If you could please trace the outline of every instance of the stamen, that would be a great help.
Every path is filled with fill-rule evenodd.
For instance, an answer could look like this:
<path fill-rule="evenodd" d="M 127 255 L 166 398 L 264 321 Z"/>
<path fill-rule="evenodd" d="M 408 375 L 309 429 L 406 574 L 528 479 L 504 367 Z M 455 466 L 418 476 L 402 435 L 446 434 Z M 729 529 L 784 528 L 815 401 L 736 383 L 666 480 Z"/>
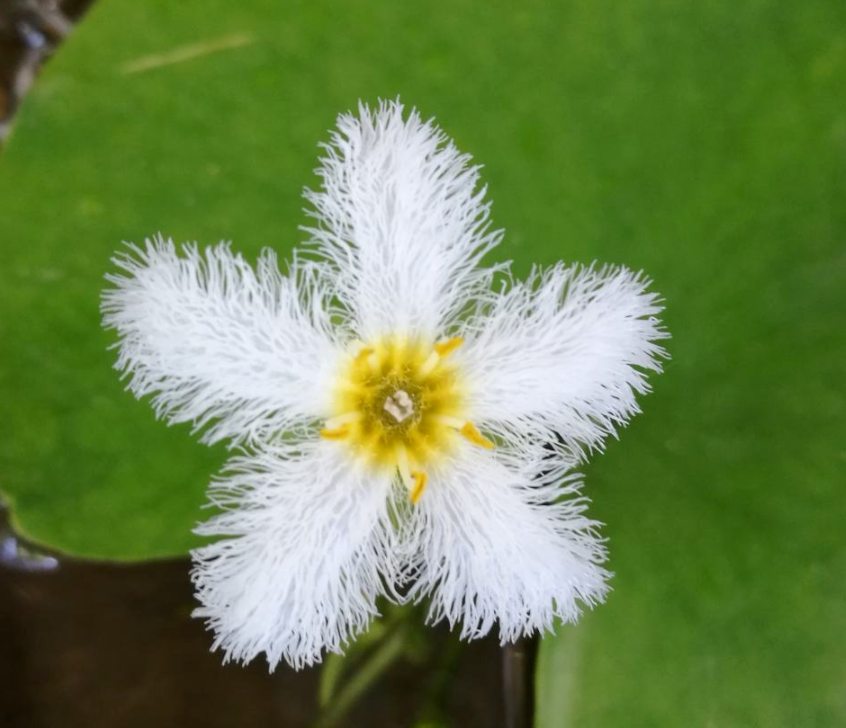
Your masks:
<path fill-rule="evenodd" d="M 408 456 L 406 449 L 403 445 L 399 445 L 396 449 L 396 456 L 397 466 L 401 478 L 409 490 L 412 490 L 415 482 L 410 470 Z"/>
<path fill-rule="evenodd" d="M 345 425 L 361 420 L 364 416 L 362 412 L 357 411 L 353 411 L 331 418 L 325 422 L 325 429 L 330 430 L 337 429 Z"/>
<path fill-rule="evenodd" d="M 410 491 L 409 496 L 412 504 L 417 505 L 425 490 L 427 483 L 427 477 L 426 472 L 416 471 L 411 473 L 411 474 L 414 479 L 414 483 L 413 487 Z"/>
<path fill-rule="evenodd" d="M 360 364 L 360 362 L 374 353 L 373 347 L 363 346 L 358 352 L 355 357 L 355 362 Z"/>
<path fill-rule="evenodd" d="M 455 337 L 443 342 L 439 342 L 435 344 L 431 353 L 427 358 L 419 370 L 419 376 L 424 377 L 431 373 L 439 363 L 440 359 L 446 356 L 462 345 L 464 341 L 463 337 Z"/>
<path fill-rule="evenodd" d="M 438 422 L 446 426 L 460 431 L 463 428 L 467 421 L 459 418 L 443 415 L 439 415 L 434 418 Z"/>
<path fill-rule="evenodd" d="M 349 424 L 344 424 L 337 428 L 331 429 L 324 428 L 320 430 L 320 435 L 323 439 L 332 440 L 342 440 L 349 436 L 350 432 Z"/>
<path fill-rule="evenodd" d="M 356 365 L 366 362 L 372 371 L 377 371 L 380 363 L 379 355 L 373 347 L 362 345 L 353 359 Z"/>
<path fill-rule="evenodd" d="M 400 445 L 396 448 L 396 460 L 401 479 L 406 486 L 409 492 L 409 497 L 413 505 L 417 504 L 422 496 L 427 484 L 427 476 L 425 472 L 419 471 L 411 471 L 409 465 L 409 460 L 407 451 L 404 446 Z"/>
<path fill-rule="evenodd" d="M 437 417 L 437 421 L 444 425 L 457 430 L 472 443 L 486 449 L 495 449 L 495 444 L 483 436 L 475 426 L 469 421 L 462 420 L 458 418 L 443 415 Z"/>
<path fill-rule="evenodd" d="M 345 393 L 363 394 L 378 387 L 364 382 L 355 382 L 348 379 L 338 379 L 335 385 L 338 392 Z"/>
<path fill-rule="evenodd" d="M 419 369 L 418 373 L 421 378 L 429 375 L 437 365 L 440 359 L 440 356 L 437 352 L 433 351 L 427 358 L 424 363 Z"/>
<path fill-rule="evenodd" d="M 461 346 L 464 342 L 463 337 L 457 336 L 446 341 L 437 343 L 434 345 L 434 349 L 441 358 L 446 356 Z"/>
<path fill-rule="evenodd" d="M 471 442 L 476 445 L 488 449 L 494 449 L 495 446 L 493 442 L 484 437 L 479 431 L 471 422 L 467 421 L 460 429 L 460 433 Z"/>

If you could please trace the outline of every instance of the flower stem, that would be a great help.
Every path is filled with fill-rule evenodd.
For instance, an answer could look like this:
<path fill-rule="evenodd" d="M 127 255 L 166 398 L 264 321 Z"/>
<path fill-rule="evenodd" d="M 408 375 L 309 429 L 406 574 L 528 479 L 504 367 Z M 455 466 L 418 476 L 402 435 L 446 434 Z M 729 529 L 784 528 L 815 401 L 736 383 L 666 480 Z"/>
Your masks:
<path fill-rule="evenodd" d="M 502 674 L 505 723 L 506 728 L 532 728 L 534 705 L 534 673 L 537 650 L 537 637 L 533 636 L 528 638 L 521 637 L 516 642 L 506 644 L 502 651 Z"/>
<path fill-rule="evenodd" d="M 407 625 L 400 624 L 382 641 L 359 667 L 353 675 L 321 713 L 315 723 L 313 728 L 329 728 L 337 723 L 353 705 L 382 675 L 391 665 L 401 657 L 408 633 Z"/>

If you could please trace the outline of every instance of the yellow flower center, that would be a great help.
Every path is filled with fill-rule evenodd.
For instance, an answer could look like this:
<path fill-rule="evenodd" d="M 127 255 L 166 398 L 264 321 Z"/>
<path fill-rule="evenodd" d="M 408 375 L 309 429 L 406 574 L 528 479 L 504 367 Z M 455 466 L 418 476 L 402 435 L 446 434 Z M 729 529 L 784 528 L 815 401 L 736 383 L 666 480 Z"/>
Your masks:
<path fill-rule="evenodd" d="M 464 342 L 458 337 L 432 345 L 402 337 L 391 337 L 361 347 L 345 360 L 338 378 L 333 404 L 334 414 L 319 433 L 324 439 L 344 441 L 355 455 L 373 466 L 397 470 L 415 505 L 421 498 L 427 483 L 426 466 L 452 449 L 458 433 L 477 445 L 487 449 L 495 446 L 462 416 L 465 401 L 464 388 L 458 369 L 449 363 L 448 356 Z"/>

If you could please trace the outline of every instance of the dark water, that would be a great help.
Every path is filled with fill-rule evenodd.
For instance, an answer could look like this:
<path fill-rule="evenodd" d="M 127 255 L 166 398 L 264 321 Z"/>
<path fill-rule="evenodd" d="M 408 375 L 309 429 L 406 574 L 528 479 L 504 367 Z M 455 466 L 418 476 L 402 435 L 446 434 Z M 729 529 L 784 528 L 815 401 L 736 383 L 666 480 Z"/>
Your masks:
<path fill-rule="evenodd" d="M 193 601 L 186 560 L 122 566 L 64 562 L 54 569 L 31 570 L 21 561 L 16 565 L 0 564 L 0 724 L 3 728 L 196 727 L 310 726 L 316 716 L 318 668 L 298 672 L 281 667 L 271 676 L 259 661 L 247 667 L 221 665 L 219 655 L 209 653 L 210 639 L 200 623 L 189 617 Z M 462 647 L 439 698 L 439 709 L 450 726 L 489 728 L 502 725 L 499 646 L 488 640 Z M 431 630 L 434 648 L 428 660 L 415 664 L 402 660 L 369 689 L 340 725 L 361 727 L 413 726 L 432 695 L 431 685 L 441 646 L 449 640 L 444 630 Z"/>

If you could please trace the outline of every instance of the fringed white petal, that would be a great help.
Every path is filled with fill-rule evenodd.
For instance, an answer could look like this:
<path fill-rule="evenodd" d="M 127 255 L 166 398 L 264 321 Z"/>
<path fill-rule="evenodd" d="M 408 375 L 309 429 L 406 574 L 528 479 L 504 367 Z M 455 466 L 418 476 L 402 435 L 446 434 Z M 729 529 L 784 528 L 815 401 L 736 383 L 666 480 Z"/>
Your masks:
<path fill-rule="evenodd" d="M 419 555 L 413 570 L 417 580 L 411 596 L 421 598 L 431 591 L 430 622 L 446 619 L 451 626 L 461 622 L 461 638 L 472 639 L 484 636 L 497 624 L 503 644 L 531 632 L 552 629 L 555 618 L 575 622 L 583 605 L 591 606 L 605 598 L 609 573 L 599 565 L 605 560 L 605 549 L 595 530 L 598 524 L 583 515 L 588 502 L 579 495 L 579 479 L 568 473 L 569 463 L 537 446 L 530 451 L 499 451 L 495 454 L 466 446 L 455 460 L 432 474 L 430 484 L 415 511 L 412 523 L 404 533 Z"/>
<path fill-rule="evenodd" d="M 476 268 L 481 257 L 499 242 L 502 233 L 489 231 L 489 203 L 484 201 L 485 189 L 478 186 L 478 170 L 431 121 L 424 122 L 414 109 L 403 119 L 403 106 L 397 102 L 382 102 L 376 111 L 360 104 L 358 117 L 342 114 L 317 173 L 323 178 L 322 190 L 305 192 L 318 223 L 316 229 L 308 229 L 319 252 L 339 269 L 339 297 L 349 308 L 353 326 L 365 340 L 403 332 L 430 338 L 440 335 L 473 296 L 488 291 L 493 269 Z"/>
<path fill-rule="evenodd" d="M 225 245 L 201 250 L 158 238 L 115 259 L 123 273 L 108 277 L 114 286 L 102 295 L 103 322 L 120 335 L 118 363 L 136 397 L 151 395 L 157 414 L 175 422 L 192 422 L 208 443 L 226 439 L 247 449 L 211 487 L 211 502 L 222 510 L 196 531 L 217 540 L 194 551 L 193 579 L 201 606 L 195 611 L 215 633 L 214 648 L 244 663 L 265 652 L 271 670 L 283 659 L 298 668 L 320 661 L 326 651 L 338 652 L 371 623 L 380 595 L 398 600 L 431 598 L 430 620 L 461 624 L 462 638 L 482 637 L 497 625 L 503 642 L 577 618 L 581 608 L 603 600 L 608 589 L 605 551 L 572 468 L 638 411 L 636 396 L 648 390 L 647 372 L 660 370 L 664 332 L 656 317 L 662 308 L 643 277 L 624 269 L 555 266 L 494 292 L 493 277 L 508 266 L 478 267 L 481 258 L 500 241 L 501 232 L 489 230 L 489 207 L 475 167 L 435 125 L 394 101 L 372 110 L 361 104 L 358 116 L 342 115 L 320 162 L 321 190 L 305 192 L 314 218 L 308 259 L 296 258 L 283 275 L 272 252 L 266 251 L 254 269 Z M 395 466 L 413 488 L 415 507 L 394 473 L 362 466 L 349 441 L 351 422 L 382 409 L 353 403 L 337 412 L 338 365 L 379 340 L 403 340 L 404 334 L 428 344 L 447 336 L 464 345 L 449 354 L 461 400 L 436 422 L 457 445 L 429 458 L 412 474 L 406 449 L 398 448 Z M 426 377 L 447 353 L 436 348 L 417 373 Z"/>
<path fill-rule="evenodd" d="M 172 242 L 159 237 L 114 259 L 126 274 L 107 276 L 115 287 L 103 292 L 104 325 L 116 329 L 120 337 L 117 367 L 129 376 L 129 388 L 138 398 L 151 393 L 158 416 L 166 416 L 173 422 L 194 422 L 196 429 L 205 428 L 203 441 L 212 442 L 225 438 L 237 442 L 262 440 L 326 413 L 331 367 L 337 357 L 330 320 L 332 313 L 331 296 L 318 264 L 293 262 L 287 275 L 280 274 L 273 251 L 264 251 L 255 270 L 225 244 L 199 251 L 195 245 L 184 245 L 180 256 Z"/>
<path fill-rule="evenodd" d="M 605 438 L 639 411 L 636 394 L 648 392 L 647 371 L 660 371 L 660 360 L 666 354 L 656 342 L 667 337 L 656 316 L 662 309 L 656 294 L 647 291 L 648 279 L 624 268 L 586 268 L 559 264 L 547 270 L 534 269 L 526 282 L 516 282 L 492 302 L 485 302 L 465 329 L 466 345 L 459 353 L 468 382 L 474 387 L 467 413 L 492 433 L 506 439 L 545 440 L 581 456 L 585 449 L 600 448 Z"/>
<path fill-rule="evenodd" d="M 226 510 L 198 528 L 198 534 L 228 537 L 194 551 L 193 579 L 201 606 L 193 612 L 215 632 L 214 649 L 222 649 L 226 660 L 246 662 L 265 652 L 271 671 L 282 658 L 298 669 L 320 661 L 324 651 L 339 652 L 352 637 L 365 630 L 377 612 L 375 601 L 384 591 L 382 574 L 395 572 L 397 553 L 390 516 L 391 478 L 357 470 L 336 444 L 318 440 L 301 445 L 282 445 L 231 461 L 226 477 L 212 486 L 211 501 Z"/>

